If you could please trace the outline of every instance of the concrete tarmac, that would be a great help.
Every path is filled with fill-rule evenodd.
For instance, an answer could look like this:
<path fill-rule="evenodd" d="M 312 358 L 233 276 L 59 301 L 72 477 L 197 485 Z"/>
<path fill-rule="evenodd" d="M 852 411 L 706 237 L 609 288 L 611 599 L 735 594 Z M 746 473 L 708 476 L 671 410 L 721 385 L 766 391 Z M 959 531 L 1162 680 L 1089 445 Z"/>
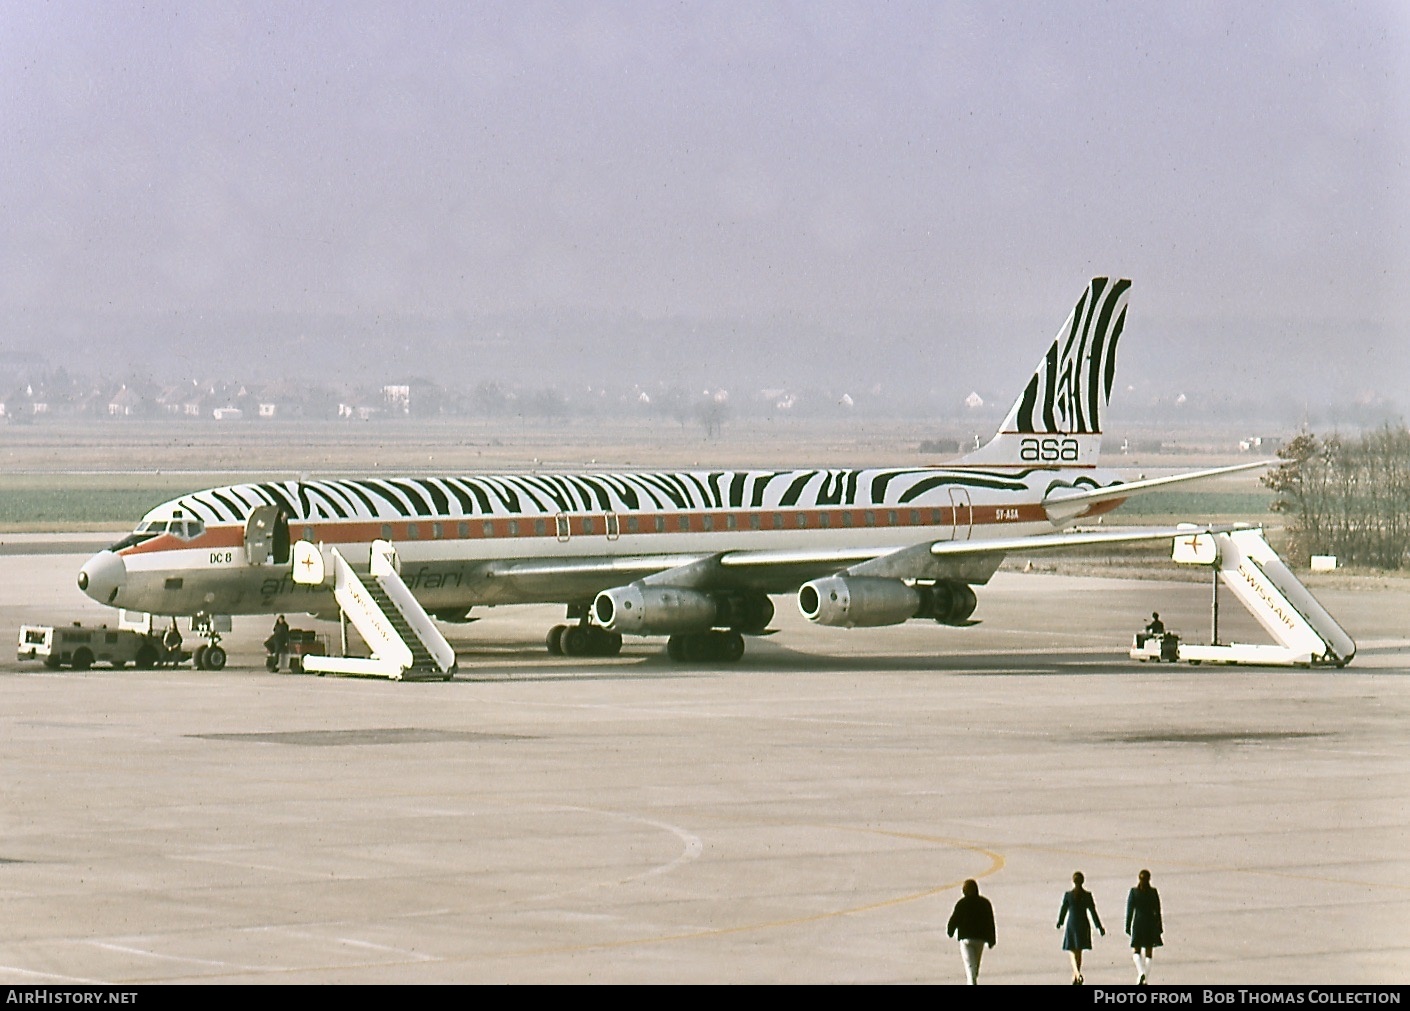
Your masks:
<path fill-rule="evenodd" d="M 1142 665 L 1125 657 L 1131 633 L 1154 608 L 1186 638 L 1207 641 L 1209 588 L 1198 584 L 1001 573 L 981 593 L 976 628 L 923 625 L 852 631 L 812 628 L 780 597 L 777 635 L 754 641 L 739 665 L 672 666 L 656 641 L 630 643 L 619 660 L 549 658 L 541 644 L 557 608 L 508 609 L 454 630 L 463 670 L 449 683 L 400 683 L 265 673 L 260 657 L 268 619 L 236 619 L 226 671 L 58 671 L 0 659 L 0 744 L 5 800 L 0 812 L 0 980 L 8 984 L 654 982 L 963 983 L 961 960 L 944 927 L 963 880 L 972 876 L 995 905 L 999 945 L 983 957 L 982 983 L 1066 984 L 1070 974 L 1055 916 L 1073 870 L 1083 870 L 1107 929 L 1084 962 L 1088 985 L 1132 983 L 1136 976 L 1122 930 L 1126 892 L 1147 867 L 1163 900 L 1166 929 L 1152 984 L 1402 984 L 1410 981 L 1410 592 L 1403 588 L 1317 591 L 1361 646 L 1354 663 L 1341 672 Z M 0 562 L 0 625 L 114 618 L 73 588 L 80 555 L 8 553 Z"/>

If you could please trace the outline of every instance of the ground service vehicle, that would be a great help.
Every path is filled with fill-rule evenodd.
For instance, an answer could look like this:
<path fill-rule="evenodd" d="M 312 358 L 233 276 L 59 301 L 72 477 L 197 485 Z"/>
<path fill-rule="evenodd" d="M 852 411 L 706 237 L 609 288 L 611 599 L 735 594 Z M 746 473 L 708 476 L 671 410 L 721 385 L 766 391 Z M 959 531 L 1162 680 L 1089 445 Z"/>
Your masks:
<path fill-rule="evenodd" d="M 75 623 L 67 626 L 25 625 L 20 626 L 17 659 L 38 659 L 51 669 L 67 665 L 79 670 L 88 669 L 96 662 L 121 667 L 131 663 L 140 668 L 154 668 L 163 658 L 164 650 L 159 640 L 151 635 L 127 629 L 114 629 L 104 625 L 93 627 Z"/>

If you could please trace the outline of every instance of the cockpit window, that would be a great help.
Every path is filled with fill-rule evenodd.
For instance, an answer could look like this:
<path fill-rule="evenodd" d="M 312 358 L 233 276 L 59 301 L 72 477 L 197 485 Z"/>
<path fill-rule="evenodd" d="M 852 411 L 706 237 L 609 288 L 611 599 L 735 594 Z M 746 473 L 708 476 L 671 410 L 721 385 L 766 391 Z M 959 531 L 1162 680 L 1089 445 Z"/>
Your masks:
<path fill-rule="evenodd" d="M 204 532 L 204 523 L 198 519 L 163 519 L 148 519 L 140 522 L 134 531 L 112 546 L 108 550 L 116 552 L 144 542 L 162 534 L 170 534 L 185 540 L 192 540 L 201 536 Z"/>
<path fill-rule="evenodd" d="M 127 548 L 144 542 L 156 536 L 156 532 L 147 529 L 152 524 L 143 524 L 142 527 L 112 545 L 108 550 L 115 553 Z"/>

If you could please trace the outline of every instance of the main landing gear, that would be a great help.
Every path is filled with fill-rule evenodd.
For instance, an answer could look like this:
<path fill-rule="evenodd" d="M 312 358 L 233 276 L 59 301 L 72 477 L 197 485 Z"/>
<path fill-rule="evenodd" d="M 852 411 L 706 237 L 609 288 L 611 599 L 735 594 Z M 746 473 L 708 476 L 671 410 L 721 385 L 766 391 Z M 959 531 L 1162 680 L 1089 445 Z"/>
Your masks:
<path fill-rule="evenodd" d="M 744 656 L 745 642 L 740 632 L 730 629 L 670 635 L 665 651 L 672 661 L 686 663 L 737 662 Z M 622 635 L 591 624 L 580 623 L 571 625 L 559 624 L 552 627 L 546 635 L 547 650 L 551 655 L 575 657 L 614 657 L 620 655 L 623 642 Z"/>
<path fill-rule="evenodd" d="M 671 635 L 667 642 L 666 653 L 673 661 L 690 663 L 719 662 L 733 663 L 740 660 L 746 651 L 743 636 L 736 630 L 712 630 L 704 632 Z"/>
<path fill-rule="evenodd" d="M 546 638 L 547 651 L 552 655 L 582 657 L 611 657 L 619 655 L 622 647 L 622 637 L 620 633 L 609 632 L 597 626 L 581 623 L 574 625 L 555 625 L 549 631 Z"/>

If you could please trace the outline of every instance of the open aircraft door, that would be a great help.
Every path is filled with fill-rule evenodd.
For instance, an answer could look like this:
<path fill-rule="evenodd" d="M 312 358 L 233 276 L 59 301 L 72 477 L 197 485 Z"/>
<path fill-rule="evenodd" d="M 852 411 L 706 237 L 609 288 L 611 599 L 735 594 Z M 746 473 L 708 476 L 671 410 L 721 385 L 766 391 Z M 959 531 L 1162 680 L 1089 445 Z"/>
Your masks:
<path fill-rule="evenodd" d="M 973 522 L 973 507 L 968 489 L 951 487 L 949 491 L 952 505 L 953 529 L 952 539 L 956 541 L 967 541 L 971 537 Z"/>
<path fill-rule="evenodd" d="M 247 522 L 244 538 L 247 562 L 252 565 L 287 564 L 290 559 L 290 542 L 287 518 L 276 505 L 257 506 L 252 512 Z"/>

